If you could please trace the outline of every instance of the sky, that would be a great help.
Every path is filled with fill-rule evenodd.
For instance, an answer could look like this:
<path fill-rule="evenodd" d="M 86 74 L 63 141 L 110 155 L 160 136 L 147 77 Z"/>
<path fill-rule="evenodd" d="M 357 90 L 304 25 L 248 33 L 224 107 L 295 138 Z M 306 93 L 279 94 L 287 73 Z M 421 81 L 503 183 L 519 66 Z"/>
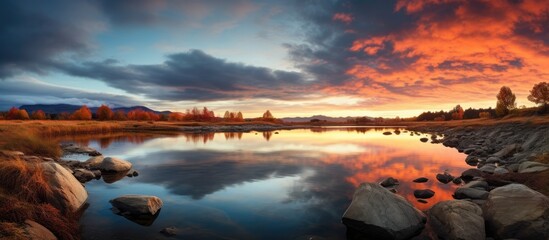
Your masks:
<path fill-rule="evenodd" d="M 50 0 L 9 0 L 0 2 L 0 111 L 24 104 L 46 104 L 63 103 L 96 106 L 106 104 L 112 107 L 142 105 L 158 110 L 184 111 L 189 108 L 205 106 L 220 114 L 226 111 L 242 111 L 245 117 L 258 117 L 268 108 L 277 117 L 308 116 L 318 114 L 337 116 L 410 117 L 427 110 L 449 110 L 457 104 L 465 108 L 494 107 L 500 86 L 509 86 L 516 95 L 518 105 L 535 106 L 526 99 L 533 84 L 549 80 L 549 0 L 395 0 L 319 1 L 261 0 L 204 0 L 200 1 L 150 0 Z"/>

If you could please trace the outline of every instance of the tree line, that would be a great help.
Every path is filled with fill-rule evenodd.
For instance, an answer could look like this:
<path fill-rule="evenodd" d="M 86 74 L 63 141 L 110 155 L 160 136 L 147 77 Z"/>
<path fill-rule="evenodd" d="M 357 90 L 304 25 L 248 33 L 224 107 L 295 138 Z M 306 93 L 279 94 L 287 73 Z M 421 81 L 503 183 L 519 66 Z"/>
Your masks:
<path fill-rule="evenodd" d="M 502 86 L 496 97 L 497 100 L 495 109 L 489 108 L 481 108 L 477 109 L 469 108 L 465 110 L 459 105 L 448 111 L 443 111 L 445 110 L 431 112 L 431 111 L 424 112 L 416 117 L 416 121 L 443 121 L 467 119 L 484 118 L 502 117 L 526 107 L 517 108 L 516 97 L 510 88 L 506 86 Z M 538 113 L 545 113 L 549 112 L 549 83 L 545 82 L 541 82 L 534 85 L 529 94 L 528 100 L 536 104 L 540 105 L 538 109 Z"/>
<path fill-rule="evenodd" d="M 57 114 L 47 114 L 41 110 L 34 111 L 30 116 L 25 109 L 20 109 L 13 107 L 6 113 L 0 115 L 0 119 L 13 120 L 74 120 L 91 120 L 93 119 L 101 121 L 124 121 L 128 120 L 139 121 L 188 121 L 211 122 L 242 122 L 246 120 L 241 112 L 232 112 L 226 111 L 224 117 L 216 117 L 214 112 L 205 107 L 202 110 L 195 107 L 191 109 L 187 109 L 186 112 L 172 112 L 168 114 L 157 113 L 150 111 L 146 111 L 142 109 L 135 109 L 126 113 L 122 110 L 114 111 L 106 105 L 102 105 L 97 109 L 96 113 L 92 113 L 88 107 L 85 105 L 72 113 L 65 112 Z M 262 117 L 251 119 L 258 121 L 269 121 L 273 122 L 278 120 L 267 110 Z"/>

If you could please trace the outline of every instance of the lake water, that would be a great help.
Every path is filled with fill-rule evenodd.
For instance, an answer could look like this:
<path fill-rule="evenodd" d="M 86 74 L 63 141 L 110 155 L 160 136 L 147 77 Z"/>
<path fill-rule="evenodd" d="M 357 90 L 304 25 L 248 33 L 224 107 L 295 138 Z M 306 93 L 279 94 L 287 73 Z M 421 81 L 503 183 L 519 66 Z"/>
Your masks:
<path fill-rule="evenodd" d="M 140 175 L 132 178 L 126 177 L 110 183 L 95 179 L 85 184 L 89 194 L 89 205 L 81 219 L 83 239 L 345 239 L 346 228 L 341 222 L 341 216 L 350 203 L 355 188 L 362 182 L 377 182 L 390 176 L 400 180 L 398 192 L 421 210 L 425 210 L 438 201 L 450 199 L 456 185 L 438 183 L 434 176 L 446 170 L 455 176 L 468 168 L 464 161 L 465 155 L 440 144 L 423 143 L 418 139 L 423 136 L 412 136 L 407 132 L 386 136 L 381 133 L 390 129 L 358 128 L 329 128 L 290 130 L 271 132 L 188 134 L 166 136 L 135 134 L 98 137 L 81 137 L 77 139 L 65 139 L 94 147 L 107 156 L 119 157 L 131 162 Z M 111 212 L 109 200 L 124 194 L 141 194 L 158 196 L 163 200 L 164 206 L 155 220 L 139 224 Z M 413 189 L 433 189 L 436 195 L 425 204 L 418 202 L 413 195 Z M 158 232 L 165 227 L 175 227 L 179 229 L 178 236 L 168 238 Z M 412 179 L 424 177 L 431 179 L 426 183 L 413 183 Z"/>

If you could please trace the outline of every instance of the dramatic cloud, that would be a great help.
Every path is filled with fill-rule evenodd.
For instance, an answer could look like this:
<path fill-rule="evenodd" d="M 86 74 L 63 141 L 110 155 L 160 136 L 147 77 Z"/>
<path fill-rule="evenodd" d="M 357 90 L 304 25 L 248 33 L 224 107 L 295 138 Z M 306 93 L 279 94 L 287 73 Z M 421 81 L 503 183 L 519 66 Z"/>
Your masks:
<path fill-rule="evenodd" d="M 114 60 L 99 62 L 85 62 L 77 65 L 61 64 L 58 68 L 71 75 L 101 80 L 112 86 L 134 94 L 141 94 L 154 99 L 178 101 L 183 100 L 216 100 L 256 98 L 261 97 L 265 98 L 286 99 L 298 98 L 308 92 L 304 87 L 307 83 L 302 74 L 295 72 L 272 70 L 268 68 L 250 66 L 238 63 L 234 63 L 221 59 L 213 57 L 199 50 L 192 50 L 188 52 L 169 55 L 167 60 L 162 64 L 154 65 L 128 65 L 124 66 L 116 65 Z"/>
<path fill-rule="evenodd" d="M 141 103 L 129 97 L 111 94 L 84 91 L 76 89 L 49 84 L 34 78 L 21 76 L 11 80 L 0 80 L 1 87 L 0 90 L 0 109 L 7 109 L 14 106 L 18 106 L 22 104 L 45 104 L 64 103 L 80 105 L 98 106 L 102 104 L 107 104 L 115 106 L 133 106 Z"/>

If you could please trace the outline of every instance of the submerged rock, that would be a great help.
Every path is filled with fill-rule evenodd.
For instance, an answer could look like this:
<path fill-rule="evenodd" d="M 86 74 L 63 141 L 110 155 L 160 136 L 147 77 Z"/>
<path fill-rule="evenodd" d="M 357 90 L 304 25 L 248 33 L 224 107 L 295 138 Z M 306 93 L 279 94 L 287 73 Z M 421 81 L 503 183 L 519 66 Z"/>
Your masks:
<path fill-rule="evenodd" d="M 392 193 L 386 189 L 375 183 L 362 183 L 354 193 L 352 202 L 344 214 L 342 220 L 347 227 L 363 233 L 373 239 L 408 239 L 418 234 L 423 228 L 426 220 L 425 216 L 402 197 Z"/>
<path fill-rule="evenodd" d="M 392 135 L 392 132 L 387 131 L 382 134 L 384 135 Z"/>
<path fill-rule="evenodd" d="M 80 182 L 65 168 L 57 163 L 53 162 L 44 162 L 40 164 L 44 170 L 44 174 L 53 192 L 53 197 L 47 201 L 62 211 L 68 210 L 74 212 L 81 208 L 81 207 L 86 201 L 88 196 L 87 192 Z"/>
<path fill-rule="evenodd" d="M 433 197 L 435 194 L 435 192 L 429 189 L 423 189 L 419 190 L 415 190 L 414 192 L 414 196 L 417 198 L 426 199 Z"/>
<path fill-rule="evenodd" d="M 160 210 L 163 205 L 163 203 L 161 199 L 155 196 L 139 195 L 124 195 L 111 200 L 110 202 L 114 208 L 115 208 L 123 215 L 154 215 Z"/>
<path fill-rule="evenodd" d="M 422 142 L 426 142 L 430 139 L 423 137 L 425 138 L 420 138 L 421 143 Z"/>
<path fill-rule="evenodd" d="M 102 171 L 117 172 L 122 172 L 127 171 L 131 169 L 132 165 L 131 163 L 125 160 L 117 158 L 111 157 L 107 157 L 105 158 L 104 158 L 99 167 Z"/>
<path fill-rule="evenodd" d="M 492 235 L 498 239 L 505 239 L 509 238 L 518 239 L 549 239 L 549 199 L 548 197 L 521 184 L 511 184 L 497 188 L 491 191 L 483 208 L 487 229 Z"/>
<path fill-rule="evenodd" d="M 178 229 L 175 227 L 168 227 L 164 228 L 159 232 L 166 236 L 170 237 L 175 236 L 177 235 Z"/>
<path fill-rule="evenodd" d="M 413 182 L 420 183 L 424 183 L 428 181 L 430 179 L 423 177 L 419 177 L 421 178 L 414 179 Z"/>
<path fill-rule="evenodd" d="M 485 233 L 484 220 L 482 216 L 482 209 L 475 204 L 467 201 L 457 200 L 450 200 L 437 203 L 429 210 L 429 220 L 432 227 L 440 239 L 447 239 L 480 240 L 485 239 Z"/>
<path fill-rule="evenodd" d="M 436 175 L 436 179 L 440 182 L 446 184 L 452 181 L 454 178 L 453 176 L 446 172 L 442 173 L 444 174 L 438 174 Z"/>

